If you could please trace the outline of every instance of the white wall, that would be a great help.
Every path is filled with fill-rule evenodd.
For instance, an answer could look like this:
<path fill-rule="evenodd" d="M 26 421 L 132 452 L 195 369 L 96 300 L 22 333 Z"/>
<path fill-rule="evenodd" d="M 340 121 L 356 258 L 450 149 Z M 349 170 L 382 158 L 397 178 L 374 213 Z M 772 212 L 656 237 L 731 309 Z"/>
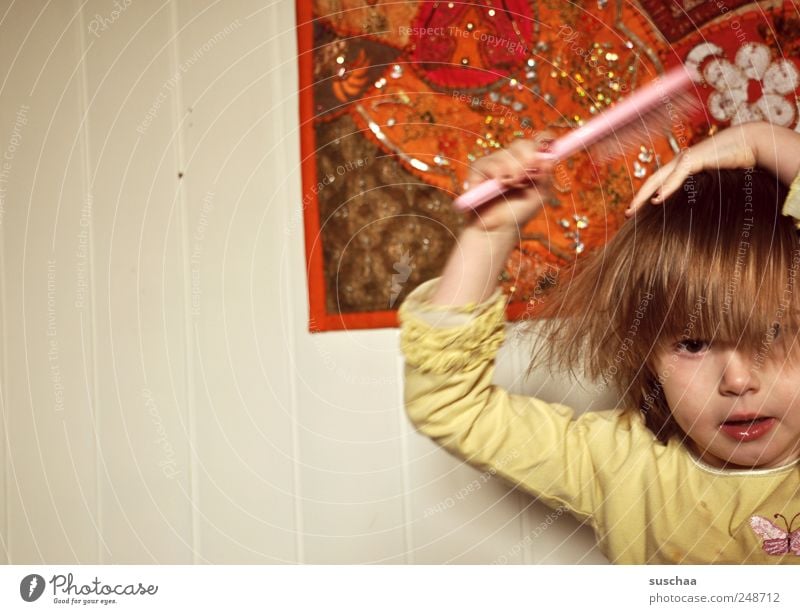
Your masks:
<path fill-rule="evenodd" d="M 403 414 L 401 368 L 397 330 L 309 334 L 301 209 L 294 2 L 290 0 L 117 0 L 2 0 L 0 9 L 0 220 L 3 347 L 0 440 L 0 558 L 11 563 L 379 563 L 602 562 L 589 530 L 563 516 L 538 536 L 549 510 L 494 478 L 464 498 L 456 495 L 481 476 L 415 433 Z M 523 356 L 506 349 L 499 361 L 498 380 L 519 392 Z M 581 392 L 552 382 L 543 397 L 585 404 Z M 456 502 L 444 512 L 430 511 L 450 497 Z"/>

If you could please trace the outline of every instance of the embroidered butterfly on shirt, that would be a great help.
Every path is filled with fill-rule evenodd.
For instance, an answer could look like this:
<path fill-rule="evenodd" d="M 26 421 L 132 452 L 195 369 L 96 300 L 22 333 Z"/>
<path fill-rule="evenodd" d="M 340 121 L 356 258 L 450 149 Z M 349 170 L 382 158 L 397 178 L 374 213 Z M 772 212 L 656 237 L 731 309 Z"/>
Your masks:
<path fill-rule="evenodd" d="M 800 556 L 800 527 L 792 532 L 792 526 L 794 522 L 800 515 L 798 512 L 789 522 L 783 514 L 774 514 L 774 518 L 782 518 L 787 530 L 785 531 L 768 519 L 762 516 L 752 516 L 749 522 L 751 527 L 756 534 L 764 540 L 762 545 L 763 549 L 767 554 L 776 555 L 792 554 Z"/>

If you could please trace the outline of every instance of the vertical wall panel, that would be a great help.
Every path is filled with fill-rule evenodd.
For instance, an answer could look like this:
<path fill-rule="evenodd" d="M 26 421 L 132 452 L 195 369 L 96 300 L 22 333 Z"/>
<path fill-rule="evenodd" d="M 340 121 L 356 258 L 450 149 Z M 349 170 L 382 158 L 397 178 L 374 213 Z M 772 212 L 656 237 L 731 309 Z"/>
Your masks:
<path fill-rule="evenodd" d="M 6 447 L 6 440 L 8 436 L 7 426 L 9 418 L 9 411 L 6 401 L 6 384 L 8 380 L 7 357 L 7 341 L 5 283 L 5 269 L 0 263 L 0 338 L 4 341 L 0 350 L 0 497 L 2 501 L 0 505 L 0 563 L 10 563 L 8 519 L 8 507 L 9 497 L 7 485 L 7 473 L 10 469 L 11 460 Z M 0 258 L 4 259 L 5 248 L 4 229 L 0 223 Z M 0 126 L 4 123 L 0 117 Z"/>
<path fill-rule="evenodd" d="M 7 323 L 5 257 L 5 231 L 4 221 L 12 166 L 3 152 L 0 156 L 0 337 L 2 344 L 0 351 L 0 532 L 0 563 L 10 563 L 8 515 L 9 497 L 7 485 L 7 475 L 10 470 L 11 458 L 5 444 L 8 434 L 9 408 L 6 402 L 8 375 L 8 330 Z M 20 45 L 22 35 L 20 29 L 15 27 L 17 22 L 9 17 L 7 6 L 0 4 L 0 69 L 0 80 L 5 83 L 0 89 L 0 131 L 2 144 L 9 135 L 8 127 L 14 125 L 13 114 L 6 110 L 13 107 L 5 102 L 13 95 L 6 86 L 11 66 L 11 49 Z M 16 31 L 15 36 L 11 36 L 12 29 Z"/>
<path fill-rule="evenodd" d="M 9 482 L 7 486 L 9 556 L 12 563 L 92 563 L 97 557 L 97 520 L 93 402 L 91 310 L 83 294 L 90 274 L 81 255 L 86 203 L 83 129 L 81 122 L 80 22 L 74 2 L 48 3 L 40 0 L 13 4 L 0 27 L 0 74 L 3 80 L 0 155 L 3 159 L 3 210 L 5 289 L 4 315 L 6 356 L 14 358 L 6 366 L 7 381 L 3 382 L 5 419 L 8 427 Z"/>
<path fill-rule="evenodd" d="M 404 413 L 397 330 L 309 334 L 301 192 L 294 1 L 288 0 L 149 0 L 145 2 L 0 0 L 0 300 L 4 350 L 0 357 L 0 497 L 0 558 L 15 563 L 521 563 L 604 562 L 588 529 L 565 517 L 537 532 L 552 511 L 507 484 L 467 466 L 415 432 Z M 511 390 L 581 407 L 605 408 L 616 400 L 540 374 L 522 381 L 527 347 L 510 344 L 499 355 L 495 380 Z"/>
<path fill-rule="evenodd" d="M 302 517 L 306 563 L 406 563 L 409 536 L 404 475 L 403 431 L 399 420 L 401 388 L 396 367 L 397 335 L 396 330 L 343 331 L 312 335 L 308 333 L 308 300 L 301 219 L 302 200 L 289 203 L 292 221 L 291 232 L 285 241 L 291 292 L 289 304 L 293 310 L 290 331 L 296 351 L 292 367 L 297 399 L 296 413 L 299 444 L 299 470 L 302 487 Z M 299 166 L 293 166 L 290 170 L 299 180 Z M 293 139 L 296 143 L 300 136 L 294 131 Z M 292 163 L 300 165 L 298 156 Z"/>
<path fill-rule="evenodd" d="M 405 561 L 405 527 L 401 433 L 397 419 L 399 387 L 394 366 L 397 344 L 395 331 L 339 332 L 312 336 L 304 331 L 297 331 L 297 351 L 295 369 L 298 403 L 298 421 L 303 492 L 303 522 L 308 563 L 401 563 Z"/>
<path fill-rule="evenodd" d="M 92 198 L 95 324 L 97 343 L 98 400 L 97 411 L 100 454 L 101 513 L 107 547 L 103 563 L 188 563 L 193 561 L 189 410 L 187 406 L 184 255 L 180 169 L 176 149 L 176 92 L 170 1 L 120 3 L 124 10 L 101 0 L 84 3 L 90 137 L 90 183 Z"/>
<path fill-rule="evenodd" d="M 5 269 L 5 229 L 4 222 L 8 193 L 8 185 L 12 167 L 4 152 L 0 156 L 0 337 L 3 341 L 0 350 L 0 500 L 0 563 L 7 563 L 11 560 L 8 548 L 8 482 L 6 477 L 11 467 L 11 459 L 6 448 L 7 428 L 9 417 L 9 409 L 6 403 L 6 382 L 8 382 L 8 338 Z M 17 29 L 17 36 L 11 36 L 9 32 L 16 21 L 12 22 L 7 13 L 7 7 L 0 4 L 0 80 L 6 81 L 11 69 L 10 61 L 1 59 L 8 57 L 13 44 L 20 42 L 20 33 Z M 12 114 L 4 109 L 12 107 L 5 102 L 11 93 L 0 88 L 0 133 L 4 143 L 9 133 L 8 127 L 13 125 Z"/>
<path fill-rule="evenodd" d="M 180 83 L 183 103 L 180 129 L 184 144 L 190 305 L 188 320 L 193 404 L 197 415 L 198 546 L 203 558 L 218 563 L 293 563 L 300 559 L 296 517 L 294 421 L 291 391 L 293 352 L 289 325 L 303 326 L 302 307 L 283 302 L 281 269 L 286 243 L 287 210 L 299 208 L 298 178 L 292 183 L 287 176 L 297 156 L 294 14 L 292 2 L 180 0 L 177 4 L 178 60 L 183 69 Z M 305 284 L 302 270 L 292 275 L 292 284 Z M 298 228 L 293 240 L 303 235 Z"/>
<path fill-rule="evenodd" d="M 401 410 L 401 385 L 396 367 L 397 335 L 395 330 L 332 332 L 311 336 L 307 331 L 308 304 L 304 254 L 298 247 L 302 244 L 302 225 L 293 222 L 287 248 L 294 314 L 295 363 L 293 367 L 296 390 L 301 484 L 303 488 L 302 515 L 308 563 L 402 563 L 408 560 L 406 553 L 409 543 L 405 477 L 403 435 L 398 415 Z M 292 203 L 292 220 L 298 219 L 302 201 Z"/>

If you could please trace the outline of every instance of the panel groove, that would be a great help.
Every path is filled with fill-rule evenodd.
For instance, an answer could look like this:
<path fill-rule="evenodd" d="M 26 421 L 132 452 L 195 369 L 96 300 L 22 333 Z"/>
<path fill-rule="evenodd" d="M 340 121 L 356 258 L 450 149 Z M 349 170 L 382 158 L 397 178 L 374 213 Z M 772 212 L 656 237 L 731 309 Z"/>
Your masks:
<path fill-rule="evenodd" d="M 185 182 L 181 182 L 178 188 L 181 249 L 183 256 L 184 290 L 184 334 L 185 338 L 184 353 L 185 360 L 186 414 L 189 439 L 189 446 L 186 465 L 189 476 L 189 505 L 190 509 L 192 562 L 197 565 L 200 561 L 200 534 L 197 516 L 197 510 L 199 506 L 197 471 L 195 457 L 198 441 L 196 432 L 194 363 L 195 337 L 192 333 L 192 320 L 190 312 L 190 301 L 185 297 L 191 297 L 190 229 L 189 230 Z M 179 83 L 175 90 L 173 109 L 173 118 L 176 167 L 182 172 L 185 167 L 186 158 L 183 127 L 181 120 L 181 112 L 183 108 L 183 84 Z M 180 58 L 178 38 L 179 30 L 178 8 L 175 0 L 170 0 L 171 50 L 170 58 L 173 74 L 177 74 L 180 63 Z"/>
<path fill-rule="evenodd" d="M 86 372 L 91 374 L 91 385 L 87 390 L 93 427 L 94 441 L 95 512 L 97 535 L 95 564 L 103 564 L 106 552 L 110 552 L 104 540 L 102 509 L 99 493 L 101 488 L 99 448 L 98 444 L 100 427 L 96 411 L 97 387 L 97 372 L 96 363 L 97 349 L 95 342 L 97 338 L 94 317 L 96 310 L 96 299 L 94 289 L 94 250 L 90 249 L 93 244 L 93 222 L 90 214 L 88 229 L 89 236 L 87 253 L 88 263 L 87 271 L 90 307 L 92 316 L 89 328 L 90 344 L 92 351 L 89 368 Z M 83 154 L 82 158 L 83 174 L 83 192 L 89 196 L 89 202 L 92 203 L 91 194 L 91 157 L 89 149 L 90 142 L 89 113 L 88 103 L 89 99 L 86 57 L 89 49 L 84 32 L 85 22 L 81 0 L 75 0 L 79 17 L 79 48 L 81 52 L 80 89 L 80 100 L 79 107 L 82 111 L 81 134 Z M 81 339 L 83 342 L 83 319 L 81 315 Z M 85 352 L 82 344 L 82 354 L 85 358 Z"/>

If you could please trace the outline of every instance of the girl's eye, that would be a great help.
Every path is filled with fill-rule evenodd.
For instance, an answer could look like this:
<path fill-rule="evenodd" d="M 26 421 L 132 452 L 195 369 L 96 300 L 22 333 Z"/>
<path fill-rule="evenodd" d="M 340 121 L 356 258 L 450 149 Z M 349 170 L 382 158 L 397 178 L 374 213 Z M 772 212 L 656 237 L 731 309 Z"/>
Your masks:
<path fill-rule="evenodd" d="M 708 349 L 709 345 L 707 341 L 695 339 L 687 339 L 677 343 L 676 346 L 678 351 L 693 354 L 700 353 Z"/>

